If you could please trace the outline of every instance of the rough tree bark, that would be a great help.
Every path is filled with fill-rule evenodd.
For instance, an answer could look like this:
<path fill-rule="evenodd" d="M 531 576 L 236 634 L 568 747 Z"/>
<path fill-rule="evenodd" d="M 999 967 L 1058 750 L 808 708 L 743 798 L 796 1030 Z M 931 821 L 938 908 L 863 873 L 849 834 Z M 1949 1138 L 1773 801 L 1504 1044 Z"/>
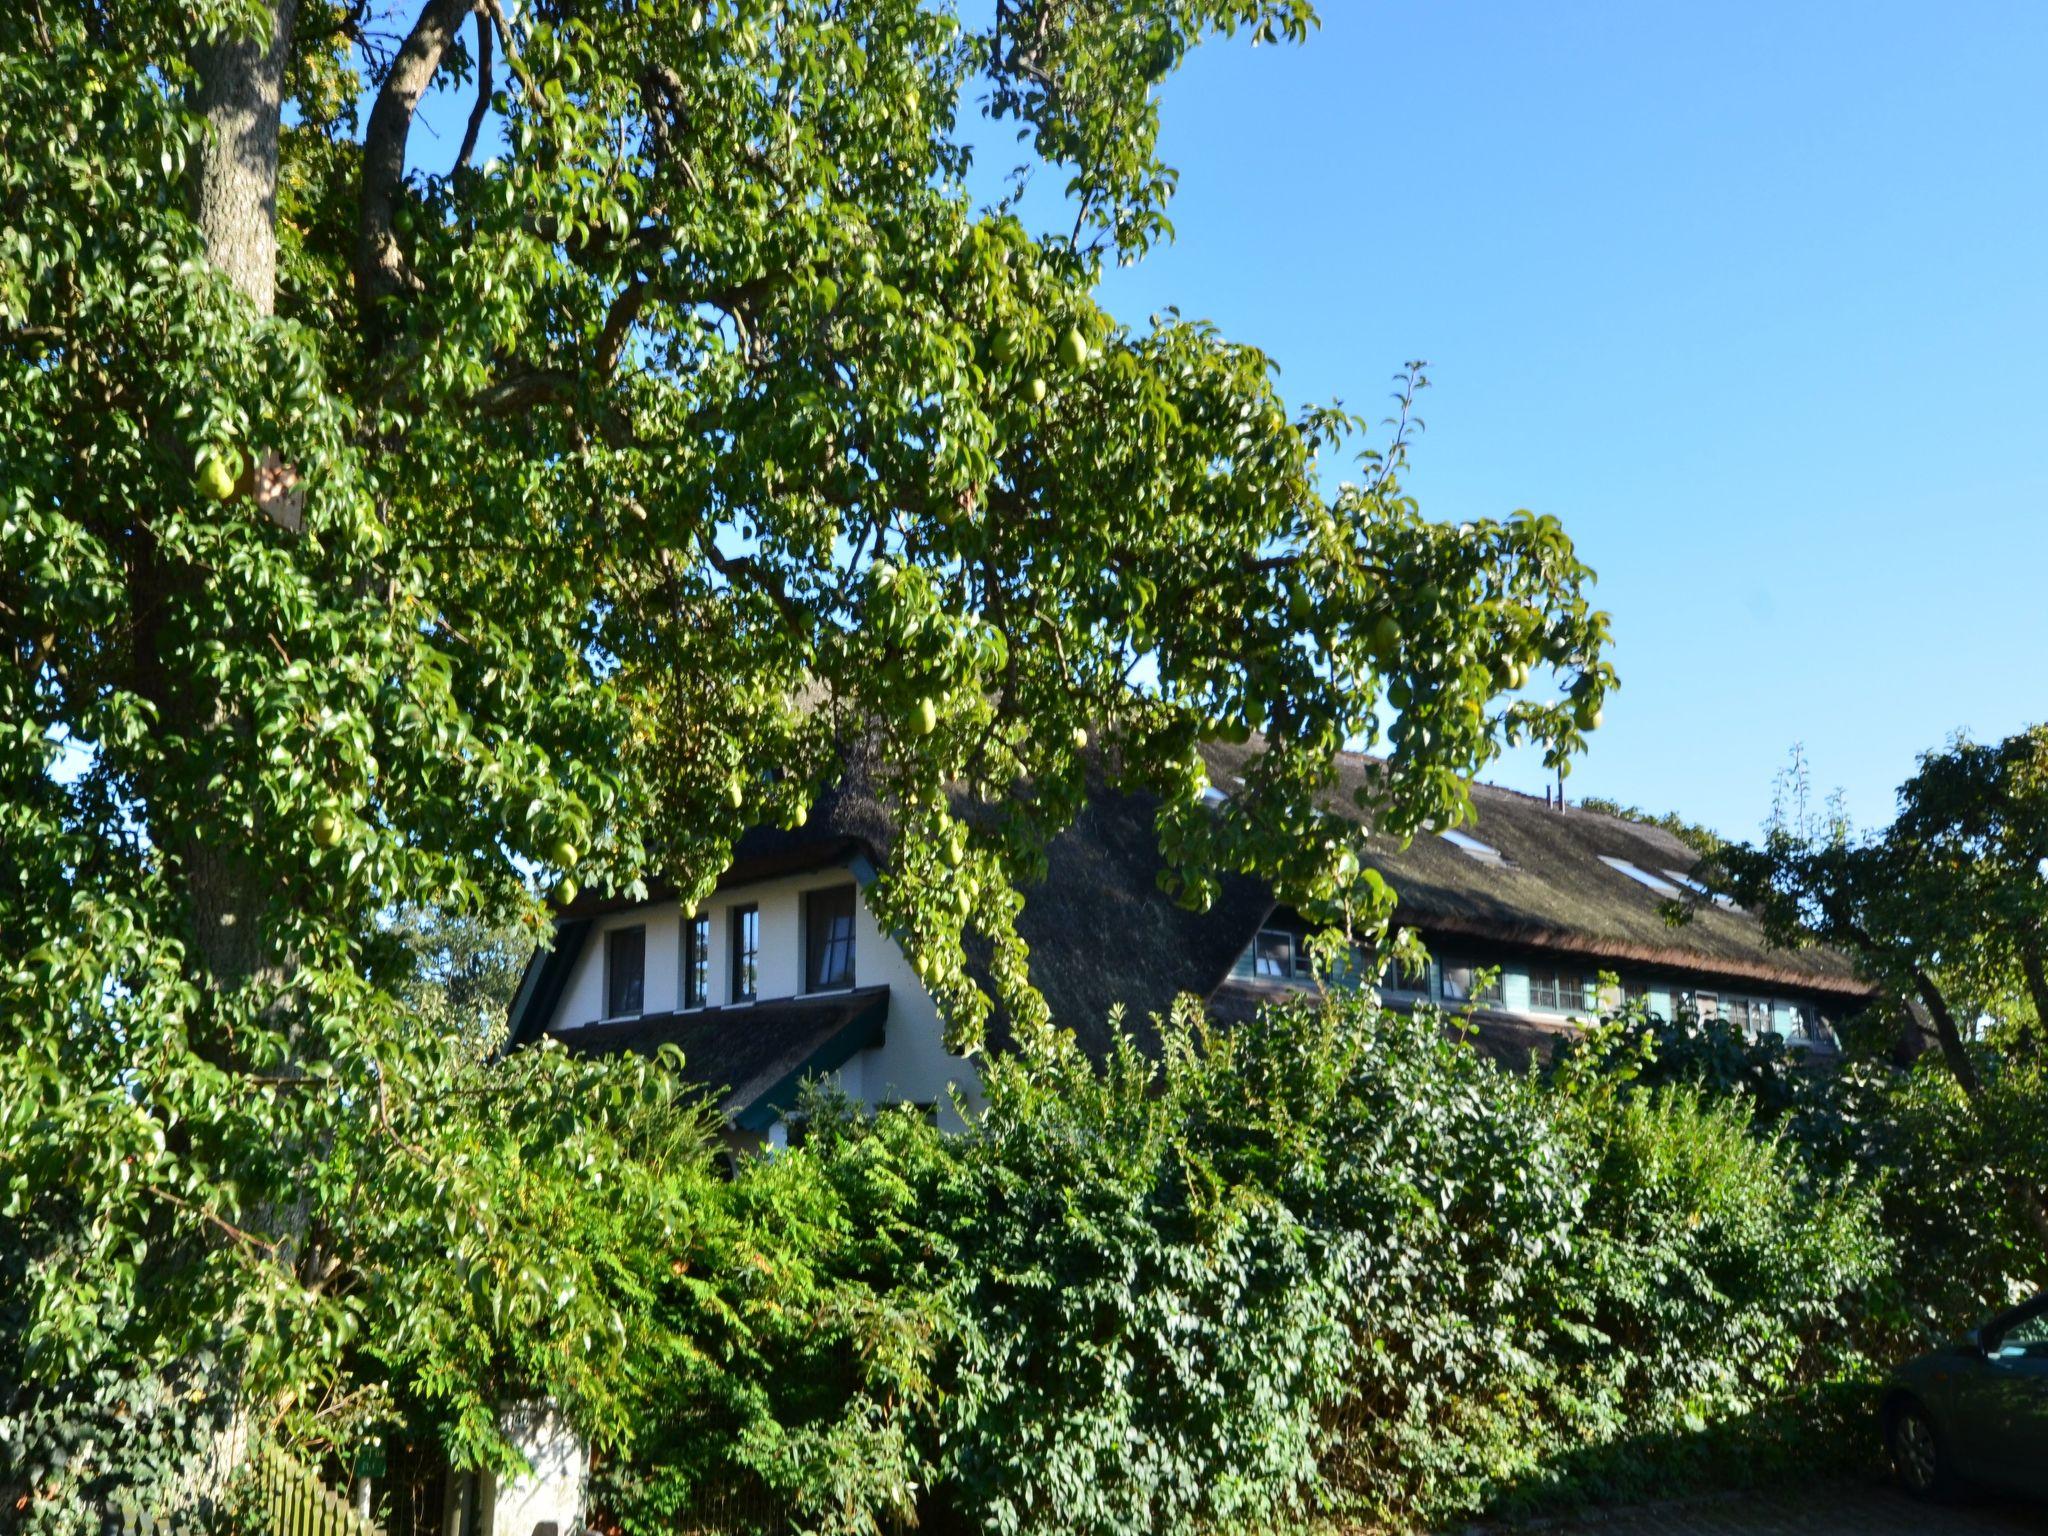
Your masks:
<path fill-rule="evenodd" d="M 260 316 L 275 313 L 277 261 L 276 204 L 285 73 L 293 38 L 297 0 L 270 0 L 266 26 L 258 31 L 200 38 L 189 57 L 195 78 L 191 104 L 208 129 L 192 175 L 193 212 L 208 256 Z M 195 947 L 208 976 L 225 993 L 247 982 L 265 965 L 261 891 L 254 887 L 247 864 L 226 841 L 186 840 L 180 849 Z M 137 661 L 165 724 L 196 740 L 230 726 L 212 702 L 193 696 L 189 680 L 168 676 L 158 655 L 144 654 Z M 194 572 L 165 569 L 153 558 L 140 576 L 138 641 L 151 650 L 160 636 L 162 602 L 177 585 L 198 579 Z"/>
<path fill-rule="evenodd" d="M 276 196 L 284 74 L 292 39 L 297 0 L 271 0 L 269 38 L 240 35 L 202 39 L 190 58 L 198 80 L 194 104 L 210 128 L 195 179 L 195 214 L 209 257 L 262 315 L 274 313 L 276 272 Z"/>

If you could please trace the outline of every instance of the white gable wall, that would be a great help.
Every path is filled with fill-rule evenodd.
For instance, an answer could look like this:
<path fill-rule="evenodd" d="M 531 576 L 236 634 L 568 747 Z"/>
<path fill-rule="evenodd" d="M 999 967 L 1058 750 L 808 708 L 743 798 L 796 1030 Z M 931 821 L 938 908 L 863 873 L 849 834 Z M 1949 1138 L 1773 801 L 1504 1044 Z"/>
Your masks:
<path fill-rule="evenodd" d="M 949 1102 L 954 1086 L 963 1090 L 971 1107 L 980 1103 L 978 1075 L 971 1060 L 946 1053 L 937 1006 L 900 947 L 879 927 L 863 896 L 855 906 L 855 987 L 888 986 L 890 1001 L 883 1045 L 858 1054 L 834 1075 L 845 1093 L 869 1105 L 938 1104 L 941 1123 L 955 1128 L 960 1123 Z M 772 1001 L 800 995 L 804 967 L 803 894 L 853 882 L 853 870 L 838 868 L 718 891 L 699 908 L 710 920 L 709 1011 L 729 1017 L 733 1028 L 745 1028 L 749 1004 L 730 1005 L 733 910 L 751 903 L 759 908 L 758 1000 Z M 670 900 L 606 915 L 594 921 L 549 1028 L 566 1030 L 602 1019 L 606 934 L 621 928 L 646 927 L 645 1011 L 666 1013 L 680 1006 L 683 959 L 680 903 Z"/>

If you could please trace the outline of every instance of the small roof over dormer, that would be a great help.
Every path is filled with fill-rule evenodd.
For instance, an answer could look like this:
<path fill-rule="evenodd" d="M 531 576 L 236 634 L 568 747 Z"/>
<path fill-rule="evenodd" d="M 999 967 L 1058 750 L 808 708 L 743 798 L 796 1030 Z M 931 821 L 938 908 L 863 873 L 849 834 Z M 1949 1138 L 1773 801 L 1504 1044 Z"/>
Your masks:
<path fill-rule="evenodd" d="M 719 1111 L 740 1130 L 764 1132 L 795 1105 L 802 1080 L 837 1070 L 861 1051 L 881 1044 L 889 1008 L 890 989 L 883 985 L 828 995 L 641 1016 L 619 1022 L 582 1025 L 548 1033 L 568 1050 L 580 1055 L 606 1055 L 629 1051 L 650 1056 L 671 1045 L 682 1051 L 682 1079 L 709 1090 Z"/>

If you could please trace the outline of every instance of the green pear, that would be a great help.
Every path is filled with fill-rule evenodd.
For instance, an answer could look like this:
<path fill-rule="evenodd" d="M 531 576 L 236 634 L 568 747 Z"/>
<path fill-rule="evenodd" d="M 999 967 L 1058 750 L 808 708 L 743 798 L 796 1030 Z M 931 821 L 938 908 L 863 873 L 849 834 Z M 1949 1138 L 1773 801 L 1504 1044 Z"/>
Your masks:
<path fill-rule="evenodd" d="M 198 462 L 197 483 L 202 495 L 215 502 L 225 502 L 233 493 L 242 471 L 241 456 L 234 448 L 210 447 L 202 451 Z"/>

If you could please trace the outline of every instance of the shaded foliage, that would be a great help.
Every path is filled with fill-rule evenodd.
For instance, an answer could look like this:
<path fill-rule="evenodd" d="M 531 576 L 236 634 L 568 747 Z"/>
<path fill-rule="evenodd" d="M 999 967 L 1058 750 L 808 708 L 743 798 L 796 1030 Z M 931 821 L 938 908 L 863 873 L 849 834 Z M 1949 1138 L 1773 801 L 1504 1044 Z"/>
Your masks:
<path fill-rule="evenodd" d="M 1157 84 L 1203 38 L 1305 39 L 1305 0 L 1008 1 L 975 18 L 924 0 L 685 0 L 475 7 L 466 0 L 49 0 L 0 8 L 0 1218 L 9 1393 L 148 1379 L 202 1357 L 219 1403 L 317 1435 L 351 1434 L 402 1372 L 465 1457 L 498 1455 L 486 1405 L 508 1390 L 554 1392 L 604 1424 L 606 1393 L 634 1387 L 618 1340 L 646 1304 L 645 1235 L 700 1207 L 700 1137 L 634 1069 L 486 1063 L 467 961 L 426 980 L 391 916 L 428 908 L 491 934 L 546 925 L 546 898 L 662 877 L 703 895 L 747 828 L 794 824 L 860 741 L 900 837 L 870 899 L 938 996 L 951 1043 L 972 1048 L 997 1000 L 1020 1019 L 1042 1012 L 1014 926 L 1018 885 L 1078 809 L 1088 768 L 1160 799 L 1159 834 L 1197 907 L 1235 870 L 1370 925 L 1385 901 L 1359 874 L 1358 833 L 1305 835 L 1339 743 L 1383 726 L 1393 682 L 1407 701 L 1376 811 L 1387 828 L 1458 816 L 1470 777 L 1514 741 L 1568 759 L 1614 678 L 1587 570 L 1551 516 L 1433 523 L 1402 485 L 1405 438 L 1371 447 L 1356 417 L 1282 399 L 1267 355 L 1181 315 L 1128 324 L 1096 300 L 1102 273 L 1164 237 L 1173 172 L 1157 156 Z M 1022 134 L 1019 156 L 1067 188 L 1048 228 L 969 187 L 977 101 Z M 1221 724 L 1281 743 L 1222 816 L 1207 809 L 1197 739 Z M 445 154 L 413 132 L 418 105 L 442 91 L 477 127 Z M 1519 695 L 1531 665 L 1554 671 L 1571 704 Z M 987 815 L 956 818 L 953 785 L 976 788 Z"/>
<path fill-rule="evenodd" d="M 1167 1021 L 1158 1065 L 1125 1053 L 1097 1069 L 1059 1035 L 1027 1036 L 1019 1055 L 991 1064 L 988 1114 L 951 1138 L 906 1111 L 869 1117 L 820 1101 L 801 1149 L 742 1169 L 733 1199 L 799 1201 L 800 1286 L 749 1318 L 718 1372 L 676 1372 L 645 1404 L 610 1475 L 607 1496 L 628 1530 L 654 1533 L 688 1510 L 720 1510 L 731 1528 L 772 1527 L 787 1511 L 806 1527 L 867 1532 L 907 1518 L 987 1532 L 1187 1531 L 1254 1525 L 1306 1511 L 1442 1516 L 1644 1486 L 1689 1465 L 1683 1445 L 1856 1375 L 1863 1306 L 1888 1258 L 1870 1193 L 1820 1173 L 1734 1099 L 1640 1080 L 1587 1057 L 1556 1082 L 1498 1070 L 1427 1013 L 1409 1017 L 1357 996 L 1270 1009 L 1234 1031 L 1214 1032 L 1191 1014 Z M 697 1306 L 676 1300 L 672 1324 L 695 1337 Z"/>

